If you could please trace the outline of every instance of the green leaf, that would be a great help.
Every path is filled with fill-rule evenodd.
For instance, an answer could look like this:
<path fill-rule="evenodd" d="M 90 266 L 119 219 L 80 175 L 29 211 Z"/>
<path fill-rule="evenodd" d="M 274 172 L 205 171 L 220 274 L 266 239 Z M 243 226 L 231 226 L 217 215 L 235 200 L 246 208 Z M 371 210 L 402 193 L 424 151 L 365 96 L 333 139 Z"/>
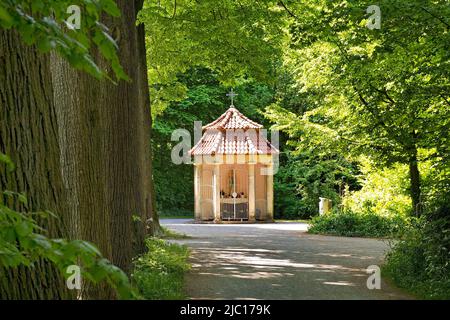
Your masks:
<path fill-rule="evenodd" d="M 103 0 L 102 3 L 102 7 L 105 12 L 114 17 L 119 17 L 121 14 L 121 12 L 114 0 Z"/>
<path fill-rule="evenodd" d="M 32 232 L 33 228 L 32 224 L 26 221 L 21 221 L 20 223 L 16 224 L 15 229 L 16 233 L 20 236 L 18 237 L 23 237 L 27 236 Z"/>
<path fill-rule="evenodd" d="M 0 5 L 0 23 L 4 28 L 8 29 L 13 26 L 14 22 L 13 18 L 4 7 Z"/>
<path fill-rule="evenodd" d="M 55 48 L 56 44 L 57 43 L 53 40 L 49 38 L 46 37 L 36 42 L 37 47 L 40 51 L 44 53 L 48 52 L 54 48 Z"/>
<path fill-rule="evenodd" d="M 14 171 L 15 167 L 14 163 L 12 161 L 9 156 L 0 152 L 0 162 L 5 163 L 8 171 L 10 172 Z"/>

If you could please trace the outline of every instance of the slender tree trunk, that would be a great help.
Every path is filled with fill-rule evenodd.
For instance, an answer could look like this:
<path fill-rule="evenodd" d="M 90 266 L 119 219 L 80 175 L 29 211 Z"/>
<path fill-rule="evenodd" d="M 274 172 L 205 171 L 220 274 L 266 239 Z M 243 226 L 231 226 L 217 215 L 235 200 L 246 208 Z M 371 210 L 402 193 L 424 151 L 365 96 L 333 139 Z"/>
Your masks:
<path fill-rule="evenodd" d="M 123 15 L 118 19 L 106 17 L 102 22 L 112 30 L 119 47 L 119 58 L 125 71 L 131 79 L 131 82 L 120 81 L 117 86 L 107 80 L 97 80 L 90 76 L 72 69 L 61 58 L 53 57 L 52 71 L 55 90 L 54 97 L 57 106 L 62 142 L 61 156 L 65 185 L 71 196 L 69 202 L 73 209 L 73 215 L 79 217 L 79 238 L 96 243 L 104 255 L 126 272 L 130 272 L 132 258 L 143 250 L 143 241 L 146 231 L 142 222 L 150 215 L 151 195 L 149 180 L 151 176 L 149 163 L 150 123 L 146 115 L 150 112 L 148 104 L 144 103 L 139 63 L 136 18 L 136 9 L 134 1 L 118 0 L 117 4 Z M 87 288 L 85 298 L 111 298 L 111 292 L 102 288 Z M 108 67 L 98 53 L 94 53 L 97 63 L 104 68 Z"/>
<path fill-rule="evenodd" d="M 156 235 L 161 233 L 161 228 L 156 208 L 156 195 L 154 187 L 154 182 L 152 173 L 153 171 L 153 166 L 152 164 L 153 160 L 151 142 L 152 121 L 148 82 L 148 74 L 147 57 L 145 35 L 145 24 L 139 24 L 137 28 L 137 36 L 139 63 L 139 73 L 140 91 L 139 95 L 140 99 L 140 109 L 144 111 L 144 115 L 145 127 L 148 131 L 149 135 L 144 143 L 147 150 L 145 154 L 146 158 L 145 160 L 148 165 L 148 170 L 149 176 L 145 179 L 148 184 L 147 187 L 150 192 L 147 199 L 149 216 L 143 217 L 148 221 L 151 217 L 151 223 L 148 227 L 151 233 Z M 136 0 L 136 15 L 141 8 L 142 8 L 143 0 Z"/>
<path fill-rule="evenodd" d="M 418 217 L 422 214 L 421 191 L 421 187 L 420 174 L 418 166 L 417 154 L 417 150 L 415 148 L 415 152 L 410 156 L 409 163 L 410 188 L 410 193 L 412 201 L 413 211 L 414 215 Z"/>
<path fill-rule="evenodd" d="M 152 198 L 153 207 L 152 205 L 152 231 L 154 235 L 162 235 L 163 233 L 163 229 L 162 229 L 159 221 L 159 217 L 158 213 L 156 209 L 156 194 L 154 186 L 154 181 L 152 176 L 151 186 Z"/>
<path fill-rule="evenodd" d="M 140 161 L 146 165 L 146 176 L 141 178 L 143 185 L 142 189 L 145 193 L 145 202 L 146 210 L 141 213 L 140 220 L 135 223 L 135 247 L 138 253 L 145 253 L 145 245 L 144 241 L 146 236 L 153 233 L 149 222 L 152 215 L 153 202 L 152 201 L 152 191 L 151 186 L 152 182 L 151 171 L 152 167 L 151 160 L 151 120 L 150 103 L 148 86 L 146 53 L 145 40 L 145 28 L 143 24 L 139 24 L 136 31 L 137 55 L 138 59 L 137 68 L 137 76 L 138 104 L 137 108 L 141 115 L 143 121 L 141 128 L 143 130 L 140 136 L 142 149 L 146 151 L 140 153 L 142 157 Z M 136 16 L 142 8 L 143 0 L 135 0 L 135 12 Z M 141 227 L 144 229 L 142 233 Z"/>
<path fill-rule="evenodd" d="M 65 200 L 59 160 L 58 132 L 49 66 L 48 56 L 40 55 L 34 47 L 26 46 L 15 30 L 0 30 L 0 151 L 10 156 L 17 167 L 13 173 L 6 172 L 4 167 L 0 167 L 0 191 L 7 190 L 26 193 L 29 205 L 11 204 L 17 210 L 35 211 L 47 209 L 59 215 L 62 220 L 51 219 L 39 222 L 52 237 L 61 237 L 66 235 L 62 223 L 68 221 L 63 204 Z M 58 270 L 49 262 L 41 260 L 32 269 L 23 267 L 0 269 L 0 299 L 53 299 L 70 298 L 71 295 L 66 288 L 65 280 Z"/>

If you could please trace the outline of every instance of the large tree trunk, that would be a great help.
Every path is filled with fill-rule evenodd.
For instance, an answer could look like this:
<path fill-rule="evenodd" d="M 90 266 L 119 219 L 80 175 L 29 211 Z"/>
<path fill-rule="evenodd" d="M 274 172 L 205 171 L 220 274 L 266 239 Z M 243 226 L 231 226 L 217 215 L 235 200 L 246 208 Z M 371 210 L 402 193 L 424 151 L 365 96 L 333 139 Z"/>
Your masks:
<path fill-rule="evenodd" d="M 48 56 L 40 55 L 35 48 L 24 45 L 17 32 L 13 30 L 7 31 L 0 28 L 0 151 L 10 156 L 16 165 L 16 170 L 10 174 L 0 165 L 0 191 L 7 190 L 26 193 L 29 202 L 26 208 L 17 203 L 10 204 L 17 210 L 37 211 L 47 209 L 61 216 L 61 223 L 54 219 L 41 221 L 41 225 L 48 230 L 48 235 L 54 237 L 66 236 L 67 232 L 63 227 L 62 222 L 68 222 L 65 212 L 63 186 L 59 161 L 58 130 L 49 69 Z M 48 262 L 41 260 L 31 269 L 25 267 L 0 269 L 0 299 L 58 299 L 72 297 L 66 288 L 64 279 L 56 268 Z"/>
<path fill-rule="evenodd" d="M 61 159 L 63 178 L 68 197 L 67 204 L 71 214 L 77 221 L 72 230 L 74 237 L 93 242 L 100 250 L 105 257 L 112 260 L 111 227 L 111 203 L 109 199 L 108 172 L 108 148 L 109 112 L 113 112 L 113 109 L 107 111 L 103 104 L 97 102 L 102 99 L 108 99 L 108 90 L 102 90 L 102 85 L 94 82 L 90 76 L 73 70 L 66 61 L 54 55 L 52 59 L 52 74 L 54 86 L 54 96 L 57 112 L 61 150 Z M 96 298 L 103 299 L 114 298 L 113 291 L 105 286 L 93 286 L 83 281 L 83 298 Z"/>
<path fill-rule="evenodd" d="M 55 57 L 52 66 L 55 102 L 57 106 L 62 150 L 61 155 L 65 185 L 71 195 L 69 202 L 74 210 L 72 214 L 79 217 L 79 238 L 96 243 L 104 255 L 126 272 L 130 272 L 132 258 L 142 251 L 146 230 L 143 224 L 151 211 L 149 152 L 150 134 L 149 129 L 148 104 L 144 103 L 139 70 L 139 61 L 137 41 L 136 12 L 134 1 L 119 0 L 117 3 L 122 12 L 120 19 L 105 18 L 103 23 L 109 27 L 118 38 L 119 56 L 121 63 L 131 82 L 120 81 L 117 86 L 107 80 L 99 81 L 88 75 L 71 69 L 63 59 Z M 100 289 L 88 288 L 85 298 L 111 298 L 111 293 Z M 104 68 L 108 68 L 98 53 L 94 53 L 97 61 Z"/>

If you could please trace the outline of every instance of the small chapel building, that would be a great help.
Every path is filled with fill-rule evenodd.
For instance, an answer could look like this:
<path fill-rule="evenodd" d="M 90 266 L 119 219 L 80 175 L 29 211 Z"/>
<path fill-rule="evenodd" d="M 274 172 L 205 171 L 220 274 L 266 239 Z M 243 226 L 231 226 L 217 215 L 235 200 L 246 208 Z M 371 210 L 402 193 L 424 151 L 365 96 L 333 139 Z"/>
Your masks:
<path fill-rule="evenodd" d="M 273 169 L 275 156 L 280 152 L 266 139 L 266 132 L 261 125 L 249 119 L 236 109 L 232 103 L 229 109 L 214 121 L 202 127 L 202 137 L 196 145 L 189 151 L 194 160 L 195 220 L 201 221 L 228 222 L 226 221 L 249 222 L 264 221 L 273 222 Z"/>

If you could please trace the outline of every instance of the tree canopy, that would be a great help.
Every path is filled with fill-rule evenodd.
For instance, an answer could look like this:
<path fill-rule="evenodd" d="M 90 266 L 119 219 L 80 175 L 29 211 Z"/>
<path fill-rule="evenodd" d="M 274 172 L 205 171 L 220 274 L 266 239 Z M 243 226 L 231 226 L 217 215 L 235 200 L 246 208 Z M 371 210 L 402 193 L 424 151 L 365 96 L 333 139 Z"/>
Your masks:
<path fill-rule="evenodd" d="M 360 2 L 316 1 L 314 5 L 291 4 L 290 9 L 292 20 L 290 45 L 285 52 L 284 64 L 294 74 L 296 88 L 305 95 L 308 110 L 302 114 L 286 117 L 286 109 L 281 106 L 272 106 L 268 111 L 268 116 L 292 134 L 296 132 L 301 138 L 300 147 L 323 145 L 328 149 L 338 149 L 352 157 L 362 154 L 368 155 L 383 164 L 404 163 L 410 166 L 411 184 L 411 194 L 416 208 L 422 201 L 417 163 L 432 158 L 439 164 L 449 163 L 449 119 L 448 115 L 449 99 L 449 41 L 448 24 L 445 20 L 449 13 L 448 1 L 439 1 L 426 7 L 421 0 L 406 4 L 402 1 L 381 1 L 382 23 L 381 29 L 372 30 L 366 27 L 365 10 L 367 6 Z M 301 12 L 302 20 L 295 15 L 296 11 Z"/>
<path fill-rule="evenodd" d="M 286 21 L 282 18 L 284 13 L 277 1 L 267 0 L 255 2 L 250 0 L 238 1 L 208 1 L 196 2 L 184 0 L 172 1 L 146 0 L 143 9 L 140 13 L 140 21 L 146 25 L 147 55 L 149 63 L 149 82 L 153 114 L 160 114 L 170 102 L 186 98 L 186 87 L 177 77 L 193 67 L 206 67 L 216 72 L 219 82 L 231 85 L 237 85 L 243 77 L 249 77 L 270 82 L 276 74 L 276 63 L 281 53 L 281 46 L 286 36 Z"/>

